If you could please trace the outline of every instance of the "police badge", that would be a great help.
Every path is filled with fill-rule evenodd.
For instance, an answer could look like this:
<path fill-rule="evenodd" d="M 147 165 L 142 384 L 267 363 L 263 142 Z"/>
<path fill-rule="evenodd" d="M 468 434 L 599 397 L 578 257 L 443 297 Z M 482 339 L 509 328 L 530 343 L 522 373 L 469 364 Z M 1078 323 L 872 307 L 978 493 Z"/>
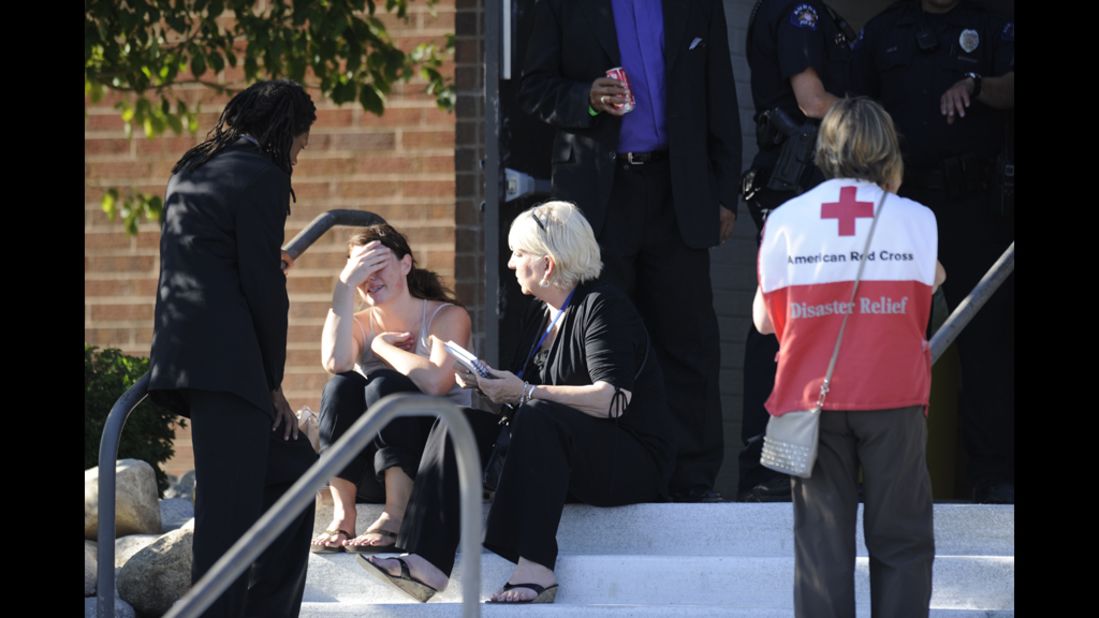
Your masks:
<path fill-rule="evenodd" d="M 980 40 L 978 32 L 972 29 L 966 29 L 961 32 L 959 39 L 959 43 L 962 49 L 967 53 L 972 53 L 979 46 Z"/>
<path fill-rule="evenodd" d="M 808 29 L 812 31 L 817 31 L 818 15 L 815 9 L 810 4 L 802 3 L 795 8 L 790 15 L 790 23 L 797 28 Z"/>

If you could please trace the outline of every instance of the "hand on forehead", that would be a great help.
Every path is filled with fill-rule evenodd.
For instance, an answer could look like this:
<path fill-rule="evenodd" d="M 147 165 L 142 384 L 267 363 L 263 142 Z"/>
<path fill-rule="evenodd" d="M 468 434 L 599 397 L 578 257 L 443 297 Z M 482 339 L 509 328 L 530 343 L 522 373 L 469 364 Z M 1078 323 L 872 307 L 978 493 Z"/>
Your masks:
<path fill-rule="evenodd" d="M 373 240 L 364 245 L 356 245 L 351 248 L 350 255 L 352 258 L 374 250 L 378 250 L 393 255 L 393 251 L 377 240 Z"/>

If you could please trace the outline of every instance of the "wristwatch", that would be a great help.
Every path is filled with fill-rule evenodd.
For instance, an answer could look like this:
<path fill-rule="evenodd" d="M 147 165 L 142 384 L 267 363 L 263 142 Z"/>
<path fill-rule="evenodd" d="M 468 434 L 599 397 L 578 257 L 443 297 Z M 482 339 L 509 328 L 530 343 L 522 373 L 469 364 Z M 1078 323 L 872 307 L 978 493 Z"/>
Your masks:
<path fill-rule="evenodd" d="M 963 77 L 971 79 L 974 81 L 974 86 L 973 91 L 970 96 L 973 98 L 977 98 L 981 91 L 982 81 L 982 77 L 979 73 L 973 72 L 966 72 Z"/>

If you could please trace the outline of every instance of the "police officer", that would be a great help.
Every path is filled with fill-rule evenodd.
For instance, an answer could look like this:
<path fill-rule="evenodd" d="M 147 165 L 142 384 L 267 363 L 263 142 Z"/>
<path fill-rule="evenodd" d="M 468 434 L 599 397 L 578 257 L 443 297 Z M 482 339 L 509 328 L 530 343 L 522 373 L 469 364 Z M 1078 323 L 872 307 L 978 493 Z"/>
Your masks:
<path fill-rule="evenodd" d="M 1013 165 L 1004 156 L 1005 133 L 1010 129 L 1006 110 L 1013 108 L 1014 24 L 967 0 L 916 0 L 895 3 L 869 22 L 854 45 L 852 90 L 877 98 L 892 116 L 901 136 L 906 173 L 900 193 L 931 207 L 939 221 L 940 260 L 951 274 L 943 288 L 949 305 L 956 307 L 1013 239 L 1013 207 L 1006 190 L 1013 179 Z M 962 371 L 961 425 L 975 500 L 982 502 L 1013 502 L 1014 467 L 1013 318 L 1014 277 L 1010 277 L 959 336 Z"/>
<path fill-rule="evenodd" d="M 845 21 L 820 0 L 761 0 L 754 6 L 748 29 L 747 46 L 759 150 L 743 180 L 743 196 L 759 231 L 768 212 L 822 181 L 823 177 L 811 161 L 817 124 L 838 97 L 847 90 L 851 49 L 856 34 Z M 740 455 L 738 499 L 742 501 L 790 501 L 790 487 L 788 477 L 759 465 L 763 436 L 769 416 L 763 405 L 773 389 L 778 345 L 775 335 L 762 335 L 750 325 L 745 347 L 744 378 L 744 416 L 741 434 L 744 445 Z"/>

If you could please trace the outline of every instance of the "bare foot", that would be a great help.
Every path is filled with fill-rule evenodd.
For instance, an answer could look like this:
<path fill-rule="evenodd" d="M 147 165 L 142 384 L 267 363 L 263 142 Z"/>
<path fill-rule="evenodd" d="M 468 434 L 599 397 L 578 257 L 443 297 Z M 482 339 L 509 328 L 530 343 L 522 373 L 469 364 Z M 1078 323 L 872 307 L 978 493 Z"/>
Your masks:
<path fill-rule="evenodd" d="M 424 558 L 416 554 L 405 554 L 401 556 L 408 565 L 410 574 L 414 578 L 438 591 L 444 590 L 450 581 L 448 576 Z M 394 558 L 372 556 L 366 559 L 395 577 L 399 577 L 401 573 L 400 563 Z"/>
<path fill-rule="evenodd" d="M 401 521 L 391 517 L 387 512 L 383 511 L 377 520 L 372 523 L 363 534 L 344 542 L 344 546 L 353 551 L 357 548 L 367 548 L 390 547 L 395 544 L 397 535 L 400 529 Z"/>
<path fill-rule="evenodd" d="M 525 584 L 532 583 L 547 588 L 557 583 L 554 571 L 544 566 L 521 557 L 507 584 Z M 506 591 L 502 589 L 493 594 L 490 600 L 494 602 L 520 602 L 533 600 L 538 594 L 530 588 L 518 587 Z"/>
<path fill-rule="evenodd" d="M 328 490 L 333 498 L 333 510 L 332 519 L 324 532 L 316 537 L 311 544 L 311 550 L 315 552 L 334 551 L 342 551 L 348 539 L 355 535 L 356 525 L 355 484 L 337 477 L 330 481 Z"/>

